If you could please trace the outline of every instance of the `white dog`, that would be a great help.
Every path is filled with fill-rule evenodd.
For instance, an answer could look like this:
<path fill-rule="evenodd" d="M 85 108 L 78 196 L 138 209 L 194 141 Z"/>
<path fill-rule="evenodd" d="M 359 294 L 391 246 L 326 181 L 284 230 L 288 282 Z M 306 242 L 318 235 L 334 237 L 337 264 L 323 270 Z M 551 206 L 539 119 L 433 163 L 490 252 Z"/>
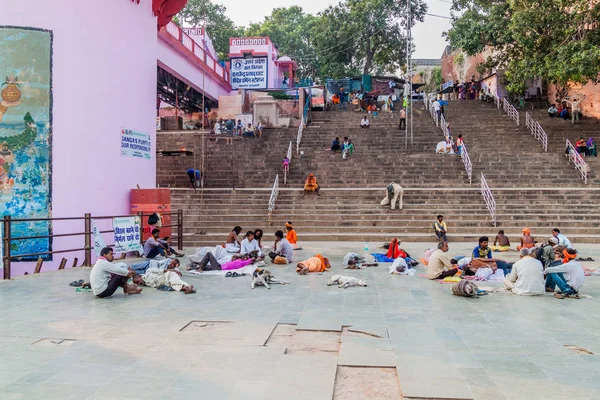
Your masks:
<path fill-rule="evenodd" d="M 337 283 L 339 288 L 343 288 L 345 289 L 349 287 L 356 286 L 360 286 L 365 287 L 368 285 L 364 279 L 360 279 L 355 277 L 344 276 L 338 275 L 333 275 L 330 279 L 327 285 L 331 286 Z"/>
<path fill-rule="evenodd" d="M 267 269 L 256 268 L 252 276 L 251 288 L 254 289 L 256 285 L 262 285 L 269 289 L 270 289 L 269 284 L 283 284 L 281 285 L 289 284 L 289 282 L 281 280 L 276 279 Z"/>
<path fill-rule="evenodd" d="M 381 201 L 380 205 L 385 206 L 391 204 L 391 209 L 394 210 L 398 199 L 399 203 L 399 209 L 403 209 L 403 187 L 393 182 L 387 186 L 386 191 L 386 197 Z"/>

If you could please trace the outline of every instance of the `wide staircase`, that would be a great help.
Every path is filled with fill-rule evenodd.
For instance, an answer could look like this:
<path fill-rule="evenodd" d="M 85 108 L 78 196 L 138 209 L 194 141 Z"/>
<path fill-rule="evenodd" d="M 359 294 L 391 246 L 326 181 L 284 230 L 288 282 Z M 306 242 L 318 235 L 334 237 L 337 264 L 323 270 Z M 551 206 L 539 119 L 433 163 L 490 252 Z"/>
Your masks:
<path fill-rule="evenodd" d="M 552 228 L 559 227 L 575 242 L 599 242 L 600 188 L 593 172 L 586 186 L 564 156 L 563 138 L 552 138 L 552 146 L 546 154 L 525 128 L 520 128 L 491 105 L 474 102 L 452 103 L 446 108 L 454 136 L 463 134 L 473 162 L 473 181 L 471 185 L 459 156 L 435 155 L 435 144 L 444 138 L 421 103 L 416 103 L 413 124 L 413 140 L 398 129 L 397 115 L 381 114 L 377 117 L 370 116 L 371 129 L 361 129 L 358 124 L 363 115 L 355 112 L 313 112 L 311 124 L 304 129 L 299 155 L 295 151 L 297 128 L 265 130 L 262 140 L 241 139 L 228 146 L 222 138 L 217 144 L 212 135 L 206 141 L 205 190 L 190 191 L 185 170 L 194 163 L 194 156 L 158 157 L 158 181 L 160 186 L 172 186 L 172 207 L 184 209 L 186 245 L 195 246 L 221 244 L 233 226 L 240 225 L 245 230 L 263 228 L 269 238 L 289 220 L 293 222 L 301 239 L 305 241 L 343 240 L 384 242 L 395 236 L 407 241 L 435 241 L 432 224 L 437 214 L 443 214 L 449 223 L 450 241 L 474 241 L 481 235 L 494 235 L 501 227 L 512 240 L 518 240 L 522 227 L 530 227 L 538 238 L 548 237 Z M 201 134 L 165 134 L 158 136 L 158 150 L 185 149 L 200 152 Z M 385 195 L 385 186 L 393 180 L 405 188 L 403 210 L 391 210 L 378 204 Z M 349 136 L 355 145 L 355 154 L 348 161 L 328 150 L 332 138 Z M 485 173 L 496 202 L 497 229 L 493 223 L 480 191 L 479 175 Z M 302 198 L 302 182 L 310 171 L 316 174 L 323 189 L 321 198 L 313 195 Z M 291 140 L 294 148 L 288 183 L 283 185 L 281 163 Z M 278 198 L 270 222 L 267 209 L 275 174 L 280 174 Z"/>

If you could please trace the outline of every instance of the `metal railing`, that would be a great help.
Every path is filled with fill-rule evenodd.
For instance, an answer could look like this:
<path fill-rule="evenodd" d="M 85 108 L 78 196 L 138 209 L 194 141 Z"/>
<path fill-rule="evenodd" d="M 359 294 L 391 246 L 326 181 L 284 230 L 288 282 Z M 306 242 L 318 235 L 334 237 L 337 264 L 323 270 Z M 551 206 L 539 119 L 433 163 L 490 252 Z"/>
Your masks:
<path fill-rule="evenodd" d="M 589 166 L 577 151 L 577 150 L 567 138 L 566 143 L 566 152 L 565 154 L 569 160 L 574 164 L 576 170 L 580 172 L 585 184 L 587 184 L 587 176 L 590 170 Z"/>
<path fill-rule="evenodd" d="M 444 137 L 448 138 L 450 136 L 449 134 L 448 127 L 448 123 L 447 123 L 445 118 L 444 115 L 441 115 L 440 118 L 440 127 L 444 136 Z"/>
<path fill-rule="evenodd" d="M 481 174 L 481 192 L 484 199 L 489 212 L 492 218 L 493 223 L 495 228 L 497 226 L 496 211 L 496 203 L 492 193 L 482 172 Z"/>
<path fill-rule="evenodd" d="M 304 105 L 303 114 L 298 130 L 296 144 L 296 151 L 298 155 L 300 151 L 300 145 L 302 138 L 303 131 L 304 127 L 307 123 L 308 119 L 308 114 L 310 110 L 310 106 L 312 99 L 312 93 L 311 88 L 308 88 L 309 92 Z"/>
<path fill-rule="evenodd" d="M 271 222 L 272 212 L 275 210 L 276 206 L 276 201 L 278 196 L 279 188 L 279 175 L 277 174 L 273 185 L 272 190 L 269 201 L 268 208 L 268 225 L 271 226 Z"/>
<path fill-rule="evenodd" d="M 88 212 L 82 217 L 36 218 L 13 218 L 9 215 L 3 218 L 2 232 L 3 264 L 3 279 L 11 279 L 12 271 L 12 261 L 16 259 L 29 261 L 39 257 L 34 273 L 40 273 L 42 262 L 42 256 L 46 256 L 83 251 L 85 258 L 81 266 L 91 266 L 93 243 L 92 220 L 106 220 L 117 218 L 139 216 L 141 221 L 140 230 L 140 243 L 144 242 L 144 217 L 149 217 L 153 213 L 139 213 L 132 215 L 110 216 L 93 216 Z M 55 221 L 83 221 L 83 232 L 37 235 L 12 237 L 13 225 L 39 222 L 52 222 Z M 83 235 L 83 247 L 72 249 L 53 250 L 41 252 L 35 252 L 24 254 L 12 254 L 11 244 L 17 242 L 40 239 L 47 239 L 51 241 L 55 238 L 75 237 Z M 161 228 L 177 228 L 177 235 L 171 235 L 171 239 L 177 239 L 177 246 L 179 250 L 183 250 L 183 210 L 178 210 L 174 212 L 160 212 L 161 216 L 168 217 Z M 114 229 L 99 231 L 99 233 L 114 233 Z M 176 216 L 177 220 L 175 224 L 169 223 L 172 216 Z M 66 263 L 65 258 L 58 269 L 63 269 Z M 72 267 L 78 263 L 76 257 Z"/>
<path fill-rule="evenodd" d="M 507 98 L 503 98 L 502 100 L 504 112 L 512 119 L 516 122 L 517 126 L 520 126 L 520 117 L 518 112 L 513 105 L 509 103 L 506 99 Z"/>
<path fill-rule="evenodd" d="M 492 94 L 493 99 L 495 104 L 497 107 L 498 110 L 499 108 L 500 110 L 502 101 L 501 100 L 496 94 Z"/>
<path fill-rule="evenodd" d="M 293 141 L 290 141 L 289 146 L 287 152 L 286 158 L 288 159 L 288 164 L 286 168 L 284 168 L 284 185 L 288 184 L 287 183 L 287 178 L 289 171 L 289 167 L 291 164 L 293 150 L 292 152 L 293 147 L 292 142 Z"/>
<path fill-rule="evenodd" d="M 460 155 L 462 160 L 469 179 L 469 182 L 471 185 L 472 181 L 472 163 L 465 144 L 463 143 L 461 147 L 461 153 Z"/>
<path fill-rule="evenodd" d="M 539 123 L 532 118 L 528 112 L 526 112 L 526 126 L 530 131 L 533 136 L 541 143 L 543 147 L 545 152 L 547 152 L 548 142 L 548 137 L 546 133 Z"/>

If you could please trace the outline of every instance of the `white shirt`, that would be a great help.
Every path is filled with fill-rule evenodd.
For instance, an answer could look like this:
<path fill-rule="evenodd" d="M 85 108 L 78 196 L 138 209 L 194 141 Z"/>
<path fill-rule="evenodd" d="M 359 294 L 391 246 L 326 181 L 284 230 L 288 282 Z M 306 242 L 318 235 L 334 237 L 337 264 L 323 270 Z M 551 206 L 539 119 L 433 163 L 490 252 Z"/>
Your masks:
<path fill-rule="evenodd" d="M 361 122 L 361 126 L 368 126 L 370 125 L 370 121 L 367 119 L 362 119 Z"/>
<path fill-rule="evenodd" d="M 221 134 L 221 125 L 217 122 L 214 127 L 214 133 L 217 134 Z"/>
<path fill-rule="evenodd" d="M 511 273 L 507 276 L 507 280 L 513 283 L 511 291 L 518 295 L 543 295 L 545 292 L 545 283 L 543 275 L 543 266 L 541 262 L 534 258 L 527 256 L 514 263 Z"/>
<path fill-rule="evenodd" d="M 252 252 L 253 251 L 258 251 L 258 255 L 262 257 L 262 253 L 259 246 L 257 241 L 253 239 L 251 243 L 246 237 L 241 243 L 241 249 L 240 253 L 243 254 L 248 254 Z"/>
<path fill-rule="evenodd" d="M 90 273 L 90 283 L 93 294 L 98 295 L 102 293 L 106 290 L 112 273 L 113 274 L 124 276 L 128 275 L 127 263 L 112 263 L 102 257 L 97 260 Z"/>
<path fill-rule="evenodd" d="M 433 107 L 436 112 L 439 111 L 440 111 L 441 107 L 438 101 L 434 101 L 432 105 L 433 105 Z"/>
<path fill-rule="evenodd" d="M 546 269 L 546 273 L 563 273 L 564 276 L 568 283 L 574 290 L 578 291 L 584 285 L 585 274 L 583 269 L 579 262 L 574 260 L 554 267 L 549 267 Z"/>
<path fill-rule="evenodd" d="M 559 240 L 559 245 L 562 245 L 568 247 L 566 248 L 571 248 L 571 243 L 569 239 L 564 235 L 561 233 L 559 233 L 556 238 Z"/>

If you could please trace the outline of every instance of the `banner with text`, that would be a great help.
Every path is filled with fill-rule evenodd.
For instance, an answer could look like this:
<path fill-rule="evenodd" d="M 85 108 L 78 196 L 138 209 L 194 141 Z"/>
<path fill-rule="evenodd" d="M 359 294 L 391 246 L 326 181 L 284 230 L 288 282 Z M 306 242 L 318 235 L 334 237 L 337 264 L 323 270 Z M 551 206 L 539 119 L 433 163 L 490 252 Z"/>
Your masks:
<path fill-rule="evenodd" d="M 96 224 L 95 220 L 92 219 L 91 224 L 92 222 L 92 232 L 94 243 L 94 249 L 97 256 L 100 256 L 101 251 L 106 245 L 101 233 Z"/>
<path fill-rule="evenodd" d="M 115 252 L 128 252 L 141 251 L 140 238 L 140 221 L 139 217 L 121 217 L 117 218 L 113 218 L 113 224 L 115 247 Z"/>
<path fill-rule="evenodd" d="M 239 59 L 231 59 L 231 85 L 233 89 L 267 89 L 267 57 L 255 57 L 257 58 Z"/>
<path fill-rule="evenodd" d="M 149 134 L 146 134 L 127 129 L 121 129 L 121 155 L 125 156 L 150 160 L 151 158 L 151 138 Z"/>

